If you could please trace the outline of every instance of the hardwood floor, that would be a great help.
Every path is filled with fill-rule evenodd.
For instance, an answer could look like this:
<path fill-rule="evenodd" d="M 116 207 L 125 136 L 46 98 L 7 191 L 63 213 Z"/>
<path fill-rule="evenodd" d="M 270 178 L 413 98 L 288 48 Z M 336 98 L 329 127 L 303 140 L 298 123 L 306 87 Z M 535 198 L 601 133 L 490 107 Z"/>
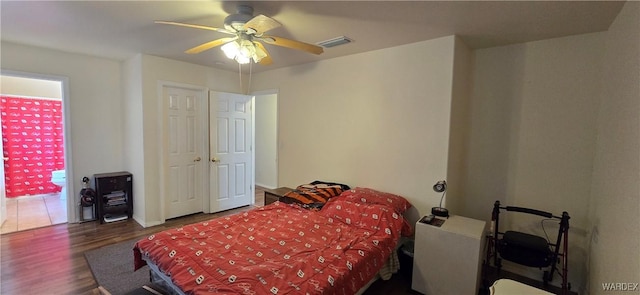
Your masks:
<path fill-rule="evenodd" d="M 90 250 L 132 239 L 141 238 L 163 230 L 248 210 L 264 204 L 264 194 L 261 188 L 256 188 L 256 206 L 249 206 L 214 214 L 205 214 L 201 213 L 169 220 L 164 224 L 154 227 L 144 228 L 131 219 L 124 221 L 99 225 L 96 221 L 77 224 L 64 224 L 0 235 L 0 294 L 100 294 L 93 276 L 84 256 L 84 252 Z M 411 272 L 402 269 L 388 281 L 377 280 L 363 295 L 414 295 L 419 293 L 411 290 Z"/>
<path fill-rule="evenodd" d="M 63 224 L 4 234 L 0 235 L 0 294 L 99 294 L 96 283 L 84 257 L 84 252 L 90 250 L 127 240 L 144 237 L 163 230 L 248 210 L 254 208 L 254 205 L 215 214 L 197 214 L 169 220 L 164 224 L 159 226 L 144 228 L 132 219 L 125 221 L 100 225 L 96 222 L 91 222 L 76 224 Z M 262 187 L 255 187 L 255 206 L 262 206 L 264 202 L 264 192 Z"/>
<path fill-rule="evenodd" d="M 251 209 L 253 205 L 216 214 L 205 214 L 201 213 L 171 220 L 160 226 L 144 228 L 131 219 L 124 221 L 100 225 L 96 222 L 92 222 L 77 224 L 65 224 L 0 235 L 1 253 L 1 279 L 0 294 L 99 294 L 96 283 L 84 257 L 84 252 L 90 250 L 127 240 L 146 236 L 163 230 Z"/>
<path fill-rule="evenodd" d="M 131 239 L 144 237 L 163 230 L 248 210 L 255 206 L 249 206 L 214 214 L 205 214 L 201 213 L 169 220 L 165 224 L 145 229 L 132 219 L 99 225 L 96 221 L 77 224 L 63 224 L 0 235 L 1 252 L 0 267 L 0 294 L 99 294 L 98 286 L 84 257 L 84 252 Z M 395 276 L 390 282 L 375 282 L 365 294 L 370 295 L 417 294 L 410 291 L 410 284 L 406 277 Z M 263 190 L 256 188 L 256 205 L 261 206 L 264 201 Z"/>
<path fill-rule="evenodd" d="M 92 274 L 84 256 L 84 252 L 90 250 L 136 238 L 141 238 L 166 229 L 240 212 L 254 208 L 254 205 L 215 214 L 205 214 L 201 213 L 166 221 L 165 224 L 153 227 L 144 228 L 131 219 L 124 221 L 99 225 L 96 221 L 78 224 L 64 224 L 1 235 L 1 279 L 0 294 L 100 294 Z M 415 294 L 410 289 L 410 284 L 406 277 L 394 276 L 393 280 L 386 282 L 379 281 L 373 284 L 365 294 L 370 295 Z"/>

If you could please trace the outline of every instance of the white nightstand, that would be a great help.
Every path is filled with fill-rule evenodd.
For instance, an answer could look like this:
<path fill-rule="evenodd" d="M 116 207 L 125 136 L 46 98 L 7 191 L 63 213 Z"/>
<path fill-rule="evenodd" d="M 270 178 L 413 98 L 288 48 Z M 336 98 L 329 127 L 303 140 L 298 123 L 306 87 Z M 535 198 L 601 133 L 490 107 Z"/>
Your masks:
<path fill-rule="evenodd" d="M 483 249 L 487 222 L 459 216 L 451 216 L 447 219 L 435 217 L 445 221 L 439 226 L 417 222 L 415 228 L 415 242 L 412 281 L 412 289 L 427 295 L 470 294 L 477 294 L 479 289 Z"/>

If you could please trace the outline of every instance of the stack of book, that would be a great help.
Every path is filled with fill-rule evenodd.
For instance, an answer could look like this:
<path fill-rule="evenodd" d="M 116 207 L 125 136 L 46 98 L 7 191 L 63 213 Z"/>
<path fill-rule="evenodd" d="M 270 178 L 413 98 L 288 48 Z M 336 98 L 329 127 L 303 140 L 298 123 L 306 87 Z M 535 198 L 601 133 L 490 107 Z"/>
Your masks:
<path fill-rule="evenodd" d="M 126 204 L 126 195 L 123 191 L 119 191 L 117 192 L 113 192 L 109 194 L 103 196 L 105 201 L 106 206 L 111 206 L 122 205 Z"/>

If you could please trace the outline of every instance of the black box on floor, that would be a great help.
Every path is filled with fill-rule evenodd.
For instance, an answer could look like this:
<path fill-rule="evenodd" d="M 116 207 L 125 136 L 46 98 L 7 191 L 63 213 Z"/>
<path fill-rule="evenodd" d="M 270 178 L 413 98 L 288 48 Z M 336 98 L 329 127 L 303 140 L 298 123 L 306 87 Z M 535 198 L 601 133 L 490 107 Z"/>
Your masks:
<path fill-rule="evenodd" d="M 414 254 L 414 240 L 406 240 L 398 249 L 398 256 L 400 267 L 399 273 L 405 277 L 411 279 L 412 277 L 413 266 Z"/>

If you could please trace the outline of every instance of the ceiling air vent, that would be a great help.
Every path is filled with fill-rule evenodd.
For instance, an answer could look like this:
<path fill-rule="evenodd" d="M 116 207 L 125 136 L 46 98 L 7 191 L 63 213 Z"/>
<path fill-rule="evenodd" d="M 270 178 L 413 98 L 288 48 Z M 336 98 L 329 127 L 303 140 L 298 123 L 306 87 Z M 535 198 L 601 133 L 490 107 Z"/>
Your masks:
<path fill-rule="evenodd" d="M 333 47 L 349 43 L 353 41 L 353 40 L 349 38 L 344 36 L 339 36 L 341 37 L 338 37 L 323 41 L 316 43 L 318 45 L 327 48 Z"/>

